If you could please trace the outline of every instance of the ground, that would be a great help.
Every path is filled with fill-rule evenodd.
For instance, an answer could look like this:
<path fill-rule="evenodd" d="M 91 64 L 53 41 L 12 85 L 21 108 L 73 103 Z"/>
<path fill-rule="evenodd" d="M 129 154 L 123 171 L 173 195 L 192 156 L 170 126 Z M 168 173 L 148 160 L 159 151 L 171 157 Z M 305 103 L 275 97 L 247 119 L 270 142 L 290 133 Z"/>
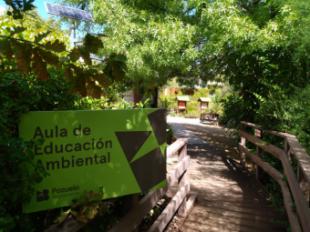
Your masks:
<path fill-rule="evenodd" d="M 173 117 L 168 117 L 168 123 L 172 128 L 177 138 L 181 137 L 185 137 L 189 139 L 188 148 L 188 153 L 191 158 L 191 163 L 189 171 L 191 186 L 191 190 L 198 193 L 198 198 L 194 207 L 186 219 L 177 218 L 172 221 L 167 229 L 170 232 L 177 231 L 192 232 L 219 231 L 223 232 L 228 231 L 285 231 L 283 223 L 286 219 L 283 214 L 274 209 L 267 200 L 266 195 L 260 185 L 252 174 L 242 168 L 238 161 L 238 152 L 237 147 L 238 141 L 234 139 L 233 132 L 218 126 L 201 124 L 197 119 L 188 119 Z"/>

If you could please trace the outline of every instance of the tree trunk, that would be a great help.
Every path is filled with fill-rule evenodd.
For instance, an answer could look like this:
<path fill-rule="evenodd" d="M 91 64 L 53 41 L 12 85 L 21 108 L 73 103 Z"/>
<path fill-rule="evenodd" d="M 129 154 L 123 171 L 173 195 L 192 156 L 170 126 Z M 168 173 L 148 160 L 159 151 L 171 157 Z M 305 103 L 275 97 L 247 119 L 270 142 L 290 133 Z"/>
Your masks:
<path fill-rule="evenodd" d="M 151 107 L 154 108 L 158 108 L 158 89 L 157 87 L 155 88 L 151 91 L 152 97 Z"/>

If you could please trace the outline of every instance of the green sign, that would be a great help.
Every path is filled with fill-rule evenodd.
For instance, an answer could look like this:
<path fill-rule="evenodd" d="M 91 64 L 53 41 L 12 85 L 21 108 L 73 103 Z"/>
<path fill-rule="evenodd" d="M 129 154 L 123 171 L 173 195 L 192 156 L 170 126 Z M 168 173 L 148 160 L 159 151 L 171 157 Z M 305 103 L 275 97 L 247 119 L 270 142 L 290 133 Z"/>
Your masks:
<path fill-rule="evenodd" d="M 161 109 L 136 109 L 132 110 L 111 110 L 89 111 L 53 111 L 31 112 L 23 116 L 19 128 L 20 137 L 27 141 L 35 141 L 33 148 L 35 155 L 35 161 L 50 174 L 35 186 L 35 193 L 30 202 L 24 205 L 24 212 L 32 212 L 71 205 L 73 200 L 78 199 L 88 192 L 96 192 L 102 194 L 102 200 L 130 194 L 146 192 L 152 189 L 163 187 L 166 182 L 166 163 L 165 159 L 166 137 L 166 126 L 165 111 Z"/>

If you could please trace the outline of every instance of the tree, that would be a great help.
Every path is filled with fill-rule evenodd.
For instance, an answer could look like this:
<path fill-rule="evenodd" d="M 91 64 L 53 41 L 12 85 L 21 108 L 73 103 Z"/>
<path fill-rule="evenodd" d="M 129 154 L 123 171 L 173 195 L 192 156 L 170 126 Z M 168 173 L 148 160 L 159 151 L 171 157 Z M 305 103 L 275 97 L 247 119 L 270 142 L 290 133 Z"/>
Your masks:
<path fill-rule="evenodd" d="M 196 63 L 201 78 L 208 79 L 223 76 L 233 87 L 240 99 L 239 104 L 245 105 L 239 107 L 245 111 L 240 113 L 244 120 L 256 121 L 259 108 L 278 91 L 293 96 L 297 87 L 301 88 L 309 83 L 309 40 L 306 39 L 309 34 L 309 8 L 310 4 L 306 1 L 266 1 L 254 0 L 250 1 L 240 0 L 223 0 L 221 1 L 191 1 L 195 6 L 195 20 L 200 29 L 197 35 L 200 41 L 199 57 Z M 235 118 L 239 115 L 230 115 Z"/>
<path fill-rule="evenodd" d="M 102 39 L 104 46 L 102 54 L 116 54 L 126 56 L 126 80 L 130 88 L 134 88 L 136 93 L 142 94 L 152 91 L 156 88 L 165 84 L 170 78 L 187 73 L 191 70 L 191 64 L 195 58 L 197 51 L 194 45 L 194 36 L 196 27 L 185 20 L 184 13 L 186 6 L 185 2 L 172 0 L 166 1 L 161 0 L 155 1 L 125 1 L 121 0 L 103 1 L 95 0 L 86 4 L 89 10 L 93 12 L 95 22 L 103 26 L 102 34 L 104 34 Z M 67 2 L 71 3 L 78 7 L 86 8 L 85 1 L 69 0 Z M 143 99 L 143 96 L 138 97 Z"/>
<path fill-rule="evenodd" d="M 0 33 L 0 57 L 1 63 L 0 68 L 2 72 L 11 72 L 17 70 L 21 72 L 25 75 L 35 73 L 38 79 L 43 80 L 49 79 L 49 71 L 53 69 L 61 70 L 66 80 L 72 84 L 75 91 L 82 96 L 89 96 L 98 97 L 107 94 L 108 88 L 115 83 L 115 76 L 121 77 L 124 73 L 124 61 L 121 56 L 116 56 L 110 53 L 102 63 L 92 63 L 91 54 L 96 54 L 99 48 L 103 48 L 101 40 L 94 36 L 87 34 L 83 40 L 82 44 L 73 48 L 69 47 L 69 35 L 60 30 L 60 25 L 52 20 L 45 21 L 40 18 L 35 11 L 31 11 L 32 7 L 27 7 L 22 4 L 22 8 L 17 8 L 19 1 L 11 1 L 16 3 L 12 9 L 8 11 L 8 15 L 4 15 L 0 17 L 0 25 L 2 29 Z"/>

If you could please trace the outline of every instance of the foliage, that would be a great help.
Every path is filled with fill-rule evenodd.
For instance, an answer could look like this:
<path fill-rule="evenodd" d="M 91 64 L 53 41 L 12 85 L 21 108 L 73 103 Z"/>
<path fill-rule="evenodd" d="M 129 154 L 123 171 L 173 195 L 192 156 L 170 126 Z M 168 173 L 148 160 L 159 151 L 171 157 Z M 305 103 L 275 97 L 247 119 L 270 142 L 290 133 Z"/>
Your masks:
<path fill-rule="evenodd" d="M 177 77 L 180 83 L 192 86 L 210 80 L 228 81 L 232 89 L 230 96 L 215 91 L 210 110 L 221 113 L 224 106 L 221 121 L 231 127 L 237 127 L 241 119 L 260 123 L 264 126 L 294 132 L 309 150 L 310 140 L 310 107 L 308 102 L 310 90 L 309 76 L 310 52 L 310 2 L 306 0 L 220 0 L 214 1 L 194 0 L 180 1 L 176 0 L 134 1 L 121 0 L 101 1 L 63 0 L 83 9 L 87 8 L 93 12 L 95 20 L 101 27 L 100 36 L 86 35 L 81 45 L 70 48 L 68 42 L 68 35 L 60 30 L 58 23 L 51 21 L 43 21 L 33 10 L 33 0 L 5 0 L 10 8 L 7 16 L 0 16 L 0 105 L 0 130 L 5 132 L 0 135 L 0 146 L 1 172 L 4 177 L 1 194 L 0 223 L 5 230 L 19 230 L 32 231 L 36 225 L 42 225 L 42 216 L 26 216 L 21 213 L 21 204 L 30 194 L 34 181 L 38 181 L 44 174 L 35 167 L 24 175 L 26 166 L 30 164 L 32 155 L 24 142 L 17 139 L 17 126 L 20 115 L 30 110 L 74 109 L 130 108 L 134 106 L 117 100 L 120 92 L 129 88 L 143 93 L 141 99 L 145 100 L 157 87 L 162 86 L 170 79 Z M 196 93 L 189 104 L 189 114 L 197 114 L 198 105 L 197 98 L 205 94 Z M 161 98 L 164 105 L 171 108 L 175 107 L 175 96 Z M 91 58 L 91 53 L 104 58 L 103 62 L 94 62 Z M 84 99 L 74 98 L 72 92 L 79 93 Z M 147 100 L 138 106 L 143 107 L 148 104 Z"/>
<path fill-rule="evenodd" d="M 112 101 L 108 99 L 103 97 L 99 98 L 86 97 L 84 98 L 79 98 L 75 103 L 75 107 L 78 109 L 98 110 L 103 109 L 126 109 L 141 108 L 145 108 L 149 107 L 149 99 L 144 100 L 146 101 L 141 101 L 137 103 L 132 103 L 128 102 L 123 99 L 119 98 Z"/>
<path fill-rule="evenodd" d="M 223 114 L 220 118 L 220 123 L 226 125 L 226 127 L 231 128 L 238 128 L 241 120 L 248 119 L 249 121 L 253 121 L 249 119 L 253 118 L 253 115 L 249 115 L 250 111 L 249 110 L 251 106 L 247 105 L 247 102 L 244 101 L 242 97 L 241 97 L 236 94 L 232 94 L 223 100 L 223 106 L 224 110 Z"/>
<path fill-rule="evenodd" d="M 162 86 L 171 78 L 188 73 L 191 69 L 191 62 L 193 62 L 197 53 L 193 43 L 195 31 L 195 26 L 186 22 L 182 17 L 185 6 L 183 2 L 174 0 L 164 1 L 127 1 L 121 0 L 103 1 L 95 0 L 88 3 L 88 8 L 93 12 L 96 24 L 102 25 L 103 40 L 104 46 L 102 53 L 107 54 L 117 53 L 126 56 L 126 78 L 129 82 L 129 86 L 147 94 L 149 90 Z M 76 0 L 66 0 L 63 2 L 68 2 L 80 7 L 84 6 L 84 1 Z"/>
<path fill-rule="evenodd" d="M 5 0 L 5 2 L 9 7 L 10 5 L 10 10 L 8 11 L 8 15 L 12 15 L 14 19 L 21 19 L 23 16 L 23 12 L 28 11 L 34 9 L 34 5 L 33 4 L 34 0 Z"/>
<path fill-rule="evenodd" d="M 124 60 L 124 56 L 113 53 L 106 57 L 103 62 L 93 62 L 91 58 L 91 54 L 95 54 L 103 45 L 101 40 L 93 35 L 87 34 L 80 45 L 70 48 L 68 43 L 69 39 L 68 35 L 60 30 L 60 25 L 53 21 L 44 21 L 33 11 L 29 11 L 24 13 L 22 18 L 14 18 L 10 16 L 0 16 L 0 26 L 1 30 L 0 35 L 0 68 L 6 72 L 16 71 L 17 70 L 25 74 L 35 74 L 39 80 L 49 80 L 49 69 L 54 68 L 63 70 L 63 74 L 67 80 L 73 83 L 73 89 L 82 96 L 90 96 L 97 97 L 110 94 L 105 90 L 123 78 L 125 69 Z"/>
<path fill-rule="evenodd" d="M 309 128 L 310 108 L 309 101 L 305 100 L 310 97 L 310 85 L 308 85 L 303 88 L 295 88 L 293 96 L 287 96 L 284 92 L 273 93 L 268 100 L 263 102 L 260 108 L 257 113 L 256 117 L 256 121 L 261 124 L 265 127 L 274 129 L 282 131 L 286 131 L 292 133 L 296 135 L 301 143 L 307 148 L 308 152 L 310 152 L 310 126 Z"/>
<path fill-rule="evenodd" d="M 61 73 L 53 72 L 50 74 L 51 78 L 45 81 L 38 80 L 33 76 L 25 76 L 17 72 L 15 73 L 9 73 L 1 74 L 0 83 L 0 157 L 0 169 L 1 181 L 0 185 L 1 189 L 0 198 L 0 229 L 4 231 L 32 231 L 36 224 L 41 225 L 42 222 L 38 223 L 31 215 L 22 214 L 22 203 L 29 199 L 32 194 L 33 188 L 33 184 L 39 181 L 44 177 L 46 173 L 38 167 L 32 163 L 33 154 L 28 144 L 18 138 L 18 123 L 21 115 L 31 110 L 57 110 L 74 108 L 75 97 L 70 92 L 70 86 L 60 77 Z"/>
<path fill-rule="evenodd" d="M 289 122 L 289 114 L 291 110 L 286 107 L 287 103 L 285 99 L 294 99 L 299 90 L 304 88 L 309 82 L 309 42 L 306 38 L 310 31 L 308 23 L 310 15 L 308 10 L 310 6 L 309 1 L 292 1 L 288 0 L 272 1 L 236 1 L 224 0 L 207 3 L 201 13 L 200 18 L 207 26 L 206 31 L 202 31 L 202 36 L 210 37 L 209 42 L 203 44 L 202 48 L 203 54 L 210 54 L 201 61 L 201 67 L 209 69 L 208 75 L 215 76 L 222 75 L 228 80 L 234 91 L 232 96 L 227 99 L 224 104 L 225 111 L 223 121 L 232 125 L 237 126 L 240 120 L 256 121 L 268 126 L 273 125 L 279 127 L 281 123 L 288 123 L 292 126 L 293 121 Z"/>
<path fill-rule="evenodd" d="M 184 116 L 191 117 L 199 117 L 201 113 L 207 112 L 212 113 L 222 114 L 222 100 L 226 98 L 227 93 L 226 86 L 217 87 L 213 86 L 209 86 L 206 88 L 190 89 L 186 88 L 177 90 L 177 93 L 171 93 L 165 96 L 163 92 L 160 95 L 160 105 L 161 107 L 169 109 L 171 114 L 177 107 L 177 101 L 176 99 L 178 95 L 186 95 L 190 92 L 190 100 L 187 104 L 187 112 L 184 112 Z M 199 101 L 198 101 L 200 97 L 209 97 L 210 101 L 207 109 L 201 111 Z M 210 94 L 211 91 L 214 94 Z"/>

